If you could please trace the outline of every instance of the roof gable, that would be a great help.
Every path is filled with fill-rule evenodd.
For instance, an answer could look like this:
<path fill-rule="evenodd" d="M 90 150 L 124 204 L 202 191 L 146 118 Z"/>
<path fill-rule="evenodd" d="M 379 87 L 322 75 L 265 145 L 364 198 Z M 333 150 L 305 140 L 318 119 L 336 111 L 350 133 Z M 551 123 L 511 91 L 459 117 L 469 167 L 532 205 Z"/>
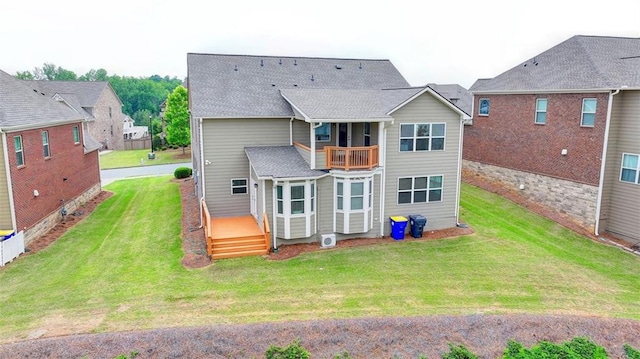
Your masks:
<path fill-rule="evenodd" d="M 319 89 L 370 90 L 394 87 L 409 87 L 408 83 L 389 60 L 317 58 L 199 54 L 188 54 L 188 78 L 191 112 L 194 117 L 216 118 L 225 117 L 288 117 L 294 115 L 291 107 L 280 94 L 280 89 Z"/>
<path fill-rule="evenodd" d="M 57 93 L 62 94 L 72 94 L 76 96 L 79 104 L 85 108 L 95 107 L 96 104 L 105 90 L 109 89 L 115 93 L 108 82 L 104 81 L 49 81 L 45 80 L 31 81 L 26 80 L 27 84 L 40 92 L 52 97 Z"/>
<path fill-rule="evenodd" d="M 477 81 L 469 90 L 474 93 L 491 92 L 540 91 L 566 90 L 613 89 L 625 86 L 633 88 L 640 88 L 640 38 L 605 37 L 576 35 L 563 42 L 491 79 L 484 79 Z"/>
<path fill-rule="evenodd" d="M 23 82 L 0 70 L 0 128 L 4 129 L 34 127 L 44 127 L 56 124 L 68 122 L 82 121 L 83 117 L 69 107 L 49 97 L 35 91 Z"/>

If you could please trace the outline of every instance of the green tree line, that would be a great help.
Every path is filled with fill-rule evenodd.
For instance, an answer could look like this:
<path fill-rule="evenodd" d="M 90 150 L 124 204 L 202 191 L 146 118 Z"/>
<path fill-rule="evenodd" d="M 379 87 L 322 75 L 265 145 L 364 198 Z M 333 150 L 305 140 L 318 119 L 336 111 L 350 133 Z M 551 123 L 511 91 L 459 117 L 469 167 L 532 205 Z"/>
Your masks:
<path fill-rule="evenodd" d="M 31 71 L 18 71 L 15 76 L 20 79 L 30 80 L 71 81 L 108 81 L 123 103 L 123 112 L 131 117 L 137 125 L 148 125 L 150 116 L 155 117 L 159 115 L 161 104 L 175 88 L 182 84 L 182 80 L 174 77 L 154 75 L 149 77 L 138 77 L 111 75 L 104 69 L 91 69 L 85 74 L 78 76 L 75 72 L 50 63 L 46 63 L 41 67 L 36 67 Z"/>

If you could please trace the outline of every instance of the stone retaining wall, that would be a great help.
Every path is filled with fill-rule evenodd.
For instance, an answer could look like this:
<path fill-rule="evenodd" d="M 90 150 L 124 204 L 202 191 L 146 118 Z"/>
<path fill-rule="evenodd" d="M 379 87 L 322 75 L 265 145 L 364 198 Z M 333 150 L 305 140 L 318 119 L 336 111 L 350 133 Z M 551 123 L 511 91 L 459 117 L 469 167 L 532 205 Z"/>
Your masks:
<path fill-rule="evenodd" d="M 62 221 L 60 210 L 56 210 L 34 225 L 24 231 L 24 237 L 25 245 L 28 245 L 32 241 L 43 235 L 53 228 L 57 224 Z M 100 183 L 98 183 L 74 199 L 65 203 L 65 206 L 68 214 L 73 213 L 79 208 L 101 192 L 102 188 Z"/>
<path fill-rule="evenodd" d="M 487 179 L 499 181 L 506 186 L 519 191 L 531 200 L 551 208 L 563 214 L 570 216 L 592 232 L 595 226 L 596 210 L 598 187 L 591 185 L 510 169 L 471 161 L 463 160 L 464 169 Z"/>

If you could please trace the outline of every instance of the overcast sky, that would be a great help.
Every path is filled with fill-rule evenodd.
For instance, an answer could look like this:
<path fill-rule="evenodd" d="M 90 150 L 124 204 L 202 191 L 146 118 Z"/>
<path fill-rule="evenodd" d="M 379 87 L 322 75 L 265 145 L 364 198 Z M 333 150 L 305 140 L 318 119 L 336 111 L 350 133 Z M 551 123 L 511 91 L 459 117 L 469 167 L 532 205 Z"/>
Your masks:
<path fill-rule="evenodd" d="M 189 0 L 112 0 L 99 2 L 71 0 L 6 0 L 0 8 L 0 69 L 11 74 L 50 62 L 81 75 L 92 69 L 104 68 L 111 74 L 134 76 L 166 75 L 182 78 L 186 77 L 186 53 L 191 52 L 205 53 L 390 59 L 413 86 L 429 83 L 457 83 L 468 89 L 478 78 L 493 77 L 576 34 L 609 36 L 640 37 L 640 0 L 579 1 L 567 0 L 486 0 L 482 1 L 372 0 L 298 0 L 294 1 L 256 0 L 197 1 Z"/>

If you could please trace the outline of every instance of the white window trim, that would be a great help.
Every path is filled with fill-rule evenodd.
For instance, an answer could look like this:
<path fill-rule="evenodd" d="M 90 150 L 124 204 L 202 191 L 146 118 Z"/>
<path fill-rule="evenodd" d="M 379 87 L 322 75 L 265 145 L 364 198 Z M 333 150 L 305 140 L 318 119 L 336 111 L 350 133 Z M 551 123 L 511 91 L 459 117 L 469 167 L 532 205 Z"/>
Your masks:
<path fill-rule="evenodd" d="M 232 178 L 230 181 L 230 191 L 231 195 L 235 196 L 238 195 L 247 195 L 249 192 L 248 184 L 249 184 L 248 178 Z M 236 188 L 244 188 L 246 192 L 242 193 L 234 193 L 234 191 L 232 191 Z M 245 181 L 245 185 L 234 185 L 234 181 Z"/>
<path fill-rule="evenodd" d="M 16 156 L 16 166 L 18 167 L 22 167 L 26 165 L 25 157 L 24 152 L 24 144 L 23 140 L 22 135 L 18 135 L 20 136 L 14 136 L 14 148 Z M 20 143 L 20 150 L 17 150 L 17 148 L 15 148 L 15 139 L 18 138 Z M 22 164 L 18 164 L 18 160 L 17 156 L 19 152 Z"/>
<path fill-rule="evenodd" d="M 366 233 L 373 228 L 373 211 L 374 191 L 375 182 L 373 176 L 362 177 L 334 177 L 334 217 L 333 221 L 334 225 L 334 230 L 343 233 L 350 233 L 350 214 L 364 214 L 362 233 Z M 363 208 L 358 210 L 351 210 L 351 183 L 363 183 Z M 338 183 L 342 183 L 343 187 L 343 209 L 337 209 L 337 199 L 338 193 L 337 191 Z M 344 218 L 342 231 L 336 228 L 336 217 L 339 213 Z M 368 197 L 371 193 L 371 198 Z"/>
<path fill-rule="evenodd" d="M 631 184 L 640 185 L 640 154 L 630 153 L 623 153 L 622 156 L 621 160 L 620 173 L 618 178 L 620 182 Z M 631 169 L 636 171 L 636 175 L 635 182 L 631 182 L 622 180 L 622 174 L 624 169 Z M 625 155 L 634 156 L 638 157 L 637 163 L 637 167 L 636 168 L 624 167 L 624 159 Z"/>
<path fill-rule="evenodd" d="M 400 153 L 427 152 L 437 152 L 446 150 L 446 140 L 447 124 L 444 122 L 424 122 L 420 123 L 401 123 L 399 129 L 399 141 L 398 143 L 399 147 L 398 149 Z M 412 137 L 403 137 L 402 134 L 402 125 L 414 125 L 414 132 Z M 416 133 L 418 125 L 429 125 L 429 136 L 417 136 Z M 428 139 L 428 150 L 416 150 L 416 143 L 417 139 Z M 412 151 L 402 151 L 402 139 L 409 139 L 411 138 L 413 141 Z M 444 125 L 444 136 L 433 136 L 433 125 Z M 438 139 L 443 138 L 443 149 L 432 150 L 432 143 L 433 139 Z"/>
<path fill-rule="evenodd" d="M 78 126 L 73 126 L 73 136 L 74 144 L 80 144 L 80 134 Z M 76 142 L 76 138 L 77 136 L 77 140 Z"/>
<path fill-rule="evenodd" d="M 596 116 L 597 108 L 597 98 L 583 98 L 582 105 L 580 126 L 583 127 L 595 127 Z M 588 100 L 594 100 L 596 103 L 596 105 L 593 112 L 585 112 L 585 102 Z M 584 115 L 585 113 L 594 115 L 594 123 L 591 125 L 585 125 L 584 122 Z"/>
<path fill-rule="evenodd" d="M 414 176 L 398 177 L 396 185 L 396 204 L 399 206 L 412 205 L 416 204 L 439 203 L 444 202 L 444 175 L 417 175 L 419 176 Z M 426 202 L 414 202 L 415 183 L 415 179 L 420 177 L 426 177 L 427 179 L 426 198 Z M 411 190 L 400 190 L 400 185 L 399 183 L 401 179 L 407 179 L 412 178 L 412 186 Z M 429 201 L 429 190 L 441 189 L 441 194 L 439 201 Z M 411 202 L 407 203 L 399 203 L 399 197 L 400 192 L 411 192 Z M 430 181 L 431 177 L 442 177 L 442 186 L 435 188 L 430 188 Z"/>
<path fill-rule="evenodd" d="M 317 200 L 311 201 L 311 198 L 317 199 L 317 182 L 315 179 L 299 181 L 288 182 L 290 181 L 280 182 L 273 186 L 274 193 L 274 197 L 276 201 L 275 212 L 275 217 L 283 218 L 284 228 L 283 232 L 285 240 L 291 237 L 290 229 L 291 223 L 291 219 L 301 218 L 305 218 L 305 235 L 308 237 L 315 233 L 315 228 L 312 228 L 311 223 L 311 219 L 316 213 Z M 296 214 L 291 214 L 291 188 L 296 186 L 304 186 L 304 213 Z M 277 187 L 282 186 L 282 192 L 283 214 L 276 213 L 278 209 L 277 204 Z M 314 183 L 314 193 L 312 193 L 311 184 Z"/>
<path fill-rule="evenodd" d="M 371 146 L 371 126 L 372 126 L 371 122 L 367 122 L 363 124 L 363 146 L 366 146 L 366 139 L 368 136 L 369 140 L 369 146 Z M 369 131 L 366 131 L 367 127 L 367 123 Z"/>
<path fill-rule="evenodd" d="M 478 103 L 478 116 L 489 116 L 490 110 L 490 99 L 488 98 L 479 98 Z M 488 109 L 486 114 L 480 113 L 481 109 L 481 105 L 480 105 L 484 100 L 488 101 L 489 104 Z"/>
<path fill-rule="evenodd" d="M 537 98 L 536 101 L 536 105 L 534 117 L 534 123 L 538 125 L 544 125 L 547 123 L 548 115 L 548 99 L 546 98 Z M 539 111 L 538 106 L 541 100 L 544 100 L 546 103 L 545 111 Z M 545 118 L 544 122 L 539 122 L 538 119 L 538 115 L 539 113 L 543 113 L 545 114 Z"/>
<path fill-rule="evenodd" d="M 42 131 L 42 136 L 43 152 L 44 158 L 50 158 L 51 156 L 51 152 L 49 140 L 48 131 Z M 46 153 L 44 153 L 46 147 Z M 45 136 L 46 138 L 46 143 L 45 140 Z"/>

